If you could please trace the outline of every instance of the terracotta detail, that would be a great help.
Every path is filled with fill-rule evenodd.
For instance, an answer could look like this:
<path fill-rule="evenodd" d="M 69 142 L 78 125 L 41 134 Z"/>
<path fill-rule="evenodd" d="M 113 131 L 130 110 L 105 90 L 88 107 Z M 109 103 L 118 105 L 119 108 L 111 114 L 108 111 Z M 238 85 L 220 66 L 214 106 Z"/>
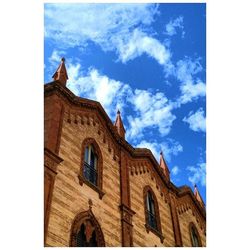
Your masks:
<path fill-rule="evenodd" d="M 131 210 L 130 205 L 130 198 L 129 179 L 128 158 L 124 152 L 120 150 L 119 160 L 120 158 L 120 180 L 121 200 L 121 205 L 120 207 L 121 211 L 122 231 L 122 246 L 133 246 L 133 242 L 132 229 L 133 225 L 132 224 L 132 217 L 135 213 Z"/>
<path fill-rule="evenodd" d="M 167 181 L 170 181 L 170 174 L 169 169 L 167 165 L 163 156 L 163 154 L 161 151 L 160 156 L 160 164 L 159 164 L 161 169 L 162 169 L 163 172 L 167 179 Z"/>
<path fill-rule="evenodd" d="M 90 240 L 90 238 L 92 233 L 95 229 L 96 234 L 97 244 L 98 247 L 105 247 L 105 242 L 103 233 L 100 226 L 93 213 L 91 209 L 90 210 L 82 212 L 81 212 L 78 214 L 76 216 L 73 221 L 71 228 L 70 241 L 70 246 L 72 247 L 76 247 L 77 245 L 77 233 L 79 232 L 80 228 L 83 223 L 88 226 L 86 228 L 88 236 L 86 235 Z"/>
<path fill-rule="evenodd" d="M 195 183 L 194 190 L 194 195 L 197 200 L 200 204 L 203 209 L 205 206 L 202 198 L 199 192 L 196 184 Z"/>
<path fill-rule="evenodd" d="M 68 79 L 67 71 L 65 65 L 65 58 L 63 58 L 62 57 L 61 62 L 58 68 L 52 77 L 55 81 L 59 81 L 63 86 L 66 86 L 66 83 Z"/>
<path fill-rule="evenodd" d="M 132 247 L 133 245 L 133 233 L 132 216 L 136 213 L 127 206 L 123 204 L 124 205 L 120 205 L 121 214 L 122 230 L 122 246 L 128 247 Z"/>
<path fill-rule="evenodd" d="M 177 213 L 176 208 L 175 196 L 172 194 L 170 194 L 170 206 L 172 221 L 174 232 L 175 239 L 175 243 L 177 247 L 181 247 L 182 245 L 182 241 L 180 229 L 179 221 Z"/>
<path fill-rule="evenodd" d="M 116 120 L 114 124 L 114 125 L 116 128 L 119 135 L 123 138 L 125 138 L 125 129 L 120 115 L 120 111 L 118 109 L 117 114 Z"/>

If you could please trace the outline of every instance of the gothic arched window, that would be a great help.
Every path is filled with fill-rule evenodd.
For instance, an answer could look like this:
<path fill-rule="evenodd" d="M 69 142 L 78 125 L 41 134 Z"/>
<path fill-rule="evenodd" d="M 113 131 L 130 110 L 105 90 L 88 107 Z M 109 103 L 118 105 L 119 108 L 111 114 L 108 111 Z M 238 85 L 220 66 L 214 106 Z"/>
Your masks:
<path fill-rule="evenodd" d="M 103 163 L 101 150 L 96 142 L 93 138 L 88 138 L 83 141 L 82 146 L 82 152 L 81 161 L 80 172 L 78 176 L 80 184 L 81 186 L 84 183 L 99 193 L 99 196 L 101 199 L 104 194 L 102 190 L 102 175 Z"/>
<path fill-rule="evenodd" d="M 158 203 L 155 195 L 153 191 L 150 186 L 145 186 L 143 192 L 144 199 L 145 219 L 146 223 L 145 225 L 147 232 L 151 231 L 152 232 L 161 238 L 161 242 L 163 242 L 163 238 L 162 234 L 160 218 Z"/>
<path fill-rule="evenodd" d="M 90 211 L 82 212 L 76 216 L 72 224 L 71 231 L 70 242 L 70 246 L 75 247 L 104 247 L 105 245 L 104 237 L 101 229 L 99 224 L 95 218 L 92 212 L 93 211 L 88 210 Z"/>
<path fill-rule="evenodd" d="M 191 243 L 193 247 L 201 247 L 202 245 L 201 246 L 201 241 L 197 230 L 194 224 L 195 223 L 190 223 L 189 228 L 190 233 Z"/>

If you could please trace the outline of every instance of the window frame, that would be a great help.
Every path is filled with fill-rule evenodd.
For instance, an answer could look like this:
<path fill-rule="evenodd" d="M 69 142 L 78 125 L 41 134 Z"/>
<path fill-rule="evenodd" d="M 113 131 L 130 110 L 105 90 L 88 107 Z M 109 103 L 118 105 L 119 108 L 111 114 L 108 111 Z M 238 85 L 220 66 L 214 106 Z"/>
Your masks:
<path fill-rule="evenodd" d="M 148 234 L 150 231 L 159 237 L 161 241 L 162 244 L 164 239 L 164 238 L 162 234 L 161 223 L 158 204 L 157 199 L 152 189 L 149 185 L 148 185 L 144 187 L 143 192 L 144 211 L 145 213 L 145 227 Z M 148 194 L 149 192 L 151 196 L 153 201 L 155 214 L 156 228 L 152 227 L 149 222 L 149 215 L 147 207 L 148 198 Z"/>
<path fill-rule="evenodd" d="M 191 245 L 193 247 L 202 247 L 201 239 L 197 229 L 194 223 L 192 221 L 189 225 L 189 230 Z M 192 233 L 193 231 L 196 235 L 198 240 L 198 246 L 194 246 L 193 243 L 192 237 Z"/>
<path fill-rule="evenodd" d="M 82 224 L 85 224 L 87 220 L 92 222 L 90 223 L 94 226 L 94 230 L 96 234 L 97 247 L 105 247 L 105 242 L 104 235 L 102 231 L 101 227 L 91 210 L 87 210 L 89 211 L 83 211 L 77 214 L 73 220 L 71 225 L 70 236 L 70 241 L 69 246 L 72 247 L 77 247 L 77 237 L 78 233 L 81 228 Z"/>
<path fill-rule="evenodd" d="M 87 138 L 83 140 L 82 144 L 81 155 L 81 159 L 79 175 L 78 174 L 79 183 L 82 187 L 83 183 L 87 185 L 94 190 L 99 194 L 99 198 L 102 199 L 103 195 L 105 194 L 102 189 L 103 167 L 103 159 L 101 151 L 99 146 L 95 140 L 94 138 Z M 97 175 L 97 181 L 96 185 L 86 178 L 84 174 L 85 160 L 85 148 L 90 145 L 92 145 L 94 151 L 97 157 L 96 169 Z"/>
<path fill-rule="evenodd" d="M 97 167 L 98 157 L 92 144 L 87 144 L 89 145 L 85 146 L 84 153 L 84 158 L 83 165 L 84 163 L 83 170 L 83 175 L 87 180 L 93 184 L 93 185 L 98 186 L 98 171 Z M 85 168 L 89 169 L 88 170 L 87 173 L 89 173 L 87 177 L 85 173 Z M 91 165 L 92 159 L 92 155 L 93 157 L 93 162 Z M 86 159 L 86 152 L 87 154 L 87 162 Z M 90 180 L 93 179 L 93 181 Z"/>

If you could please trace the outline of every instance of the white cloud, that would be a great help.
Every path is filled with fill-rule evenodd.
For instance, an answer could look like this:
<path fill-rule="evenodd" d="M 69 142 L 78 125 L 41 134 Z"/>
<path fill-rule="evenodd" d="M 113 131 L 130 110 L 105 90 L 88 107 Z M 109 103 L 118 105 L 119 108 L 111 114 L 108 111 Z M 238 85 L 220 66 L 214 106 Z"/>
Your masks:
<path fill-rule="evenodd" d="M 100 102 L 109 116 L 114 118 L 116 113 L 119 108 L 122 113 L 126 101 L 126 97 L 130 94 L 131 90 L 130 86 L 119 81 L 111 79 L 106 76 L 99 73 L 98 70 L 93 68 L 89 70 L 85 76 L 81 76 L 82 72 L 80 70 L 80 64 L 69 64 L 68 71 L 69 81 L 68 79 L 67 87 L 72 90 L 74 94 L 86 98 L 92 99 Z"/>
<path fill-rule="evenodd" d="M 191 130 L 198 132 L 200 131 L 202 132 L 206 132 L 206 119 L 204 114 L 204 110 L 201 108 L 194 113 L 192 112 L 189 113 L 188 117 L 184 117 L 183 120 L 183 121 L 188 123 Z"/>
<path fill-rule="evenodd" d="M 173 121 L 177 118 L 172 113 L 172 106 L 165 95 L 161 91 L 154 94 L 149 91 L 136 89 L 133 94 L 129 100 L 133 107 L 136 112 L 132 117 L 132 115 L 128 116 L 128 120 L 130 125 L 127 131 L 127 136 L 131 141 L 136 141 L 142 137 L 144 132 L 146 128 L 157 128 L 161 135 L 166 135 L 170 132 Z"/>
<path fill-rule="evenodd" d="M 80 4 L 63 4 L 45 4 L 45 36 L 55 40 L 55 41 L 63 43 L 67 46 L 75 46 L 91 40 L 103 46 L 108 46 L 108 41 L 112 41 L 112 37 L 119 34 L 122 36 L 132 30 L 139 25 L 150 25 L 154 20 L 154 16 L 158 13 L 157 9 L 157 5 L 151 4 L 88 4 L 84 3 Z M 57 18 L 62 17 L 64 18 Z"/>
<path fill-rule="evenodd" d="M 195 75 L 203 70 L 203 69 L 200 63 L 200 58 L 197 59 L 192 61 L 191 59 L 186 57 L 184 60 L 181 60 L 177 62 L 176 69 L 176 73 L 175 73 L 177 78 L 180 82 L 180 88 L 181 94 L 176 103 L 177 107 L 183 104 L 196 100 L 200 97 L 204 97 L 206 94 L 206 84 L 199 79 L 200 78 L 194 79 L 194 75 Z"/>
<path fill-rule="evenodd" d="M 150 141 L 143 140 L 135 146 L 138 148 L 146 148 L 150 149 L 153 154 L 158 161 L 159 161 L 160 153 L 162 151 L 165 159 L 167 163 L 171 162 L 172 155 L 173 156 L 177 156 L 181 151 L 182 153 L 183 149 L 182 145 L 178 142 L 172 139 L 167 139 L 167 140 L 161 143 L 154 141 L 148 142 Z"/>
<path fill-rule="evenodd" d="M 124 63 L 135 58 L 140 56 L 144 53 L 145 53 L 156 60 L 159 64 L 163 65 L 167 63 L 170 59 L 170 51 L 169 51 L 157 40 L 156 39 L 149 36 L 145 33 L 139 30 L 140 29 L 135 29 L 131 35 L 129 33 L 129 38 L 124 42 L 123 40 L 119 39 L 118 45 L 118 49 L 121 61 Z"/>
<path fill-rule="evenodd" d="M 118 58 L 124 63 L 137 57 L 145 53 L 156 60 L 159 64 L 164 65 L 170 60 L 170 51 L 166 49 L 164 45 L 143 30 L 154 21 L 154 16 L 158 14 L 157 5 L 153 4 L 117 4 L 45 4 L 45 37 L 54 40 L 58 46 L 71 47 L 78 46 L 85 47 L 90 40 L 101 46 L 104 51 L 114 51 L 118 54 Z"/>
<path fill-rule="evenodd" d="M 186 82 L 193 81 L 193 75 L 194 75 L 202 71 L 202 66 L 200 63 L 200 58 L 199 58 L 195 60 L 191 60 L 190 58 L 186 57 L 182 60 L 179 60 L 176 65 L 176 77 L 182 82 Z"/>
<path fill-rule="evenodd" d="M 180 16 L 174 20 L 172 20 L 166 25 L 166 29 L 167 35 L 172 36 L 176 34 L 177 32 L 176 30 L 177 28 L 182 30 L 182 37 L 184 37 L 185 33 L 183 30 L 184 29 L 183 22 L 183 18 L 184 17 Z"/>
<path fill-rule="evenodd" d="M 175 177 L 180 171 L 180 170 L 178 166 L 174 166 L 171 171 L 171 172 Z"/>
<path fill-rule="evenodd" d="M 54 49 L 50 57 L 49 56 L 49 61 L 52 66 L 57 65 L 58 65 L 58 63 L 62 60 L 60 59 L 64 56 L 62 55 L 65 55 L 65 52 L 61 50 L 59 51 L 60 50 L 56 50 Z"/>
<path fill-rule="evenodd" d="M 196 82 L 198 83 L 187 82 L 181 85 L 180 88 L 182 94 L 179 99 L 179 101 L 181 104 L 185 104 L 194 100 L 196 100 L 200 97 L 204 97 L 206 94 L 206 84 L 201 81 Z"/>
<path fill-rule="evenodd" d="M 193 185 L 200 183 L 201 183 L 202 186 L 205 186 L 206 184 L 206 163 L 200 163 L 195 166 L 197 167 L 193 166 L 188 166 L 187 169 L 190 173 L 190 177 L 189 175 L 188 179 Z"/>

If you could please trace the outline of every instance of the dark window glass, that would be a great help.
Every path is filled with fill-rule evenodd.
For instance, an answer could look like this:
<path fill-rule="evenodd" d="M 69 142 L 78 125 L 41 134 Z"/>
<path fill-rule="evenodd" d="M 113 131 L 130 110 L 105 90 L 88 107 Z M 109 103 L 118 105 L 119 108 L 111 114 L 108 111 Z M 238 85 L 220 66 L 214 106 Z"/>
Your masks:
<path fill-rule="evenodd" d="M 155 206 L 153 198 L 151 193 L 149 192 L 148 191 L 147 198 L 147 208 L 148 220 L 148 224 L 153 228 L 157 230 L 156 216 L 155 213 Z"/>
<path fill-rule="evenodd" d="M 97 155 L 96 155 L 92 146 L 93 145 L 90 145 L 85 148 L 84 169 L 84 175 L 86 179 L 92 183 L 92 184 L 97 185 Z"/>
<path fill-rule="evenodd" d="M 94 232 L 93 230 L 92 236 L 89 241 L 89 242 L 86 241 L 85 228 L 84 224 L 82 224 L 80 230 L 77 235 L 77 247 L 97 247 L 97 243 L 95 230 Z"/>
<path fill-rule="evenodd" d="M 85 245 L 86 241 L 86 237 L 84 231 L 85 231 L 85 227 L 84 224 L 82 224 L 80 230 L 77 235 L 77 247 L 84 247 L 86 244 Z"/>
<path fill-rule="evenodd" d="M 193 227 L 192 226 L 191 232 L 192 246 L 195 247 L 199 247 L 199 243 L 197 235 Z"/>
<path fill-rule="evenodd" d="M 85 162 L 89 163 L 89 147 L 86 147 L 85 150 L 85 159 L 84 157 Z"/>

